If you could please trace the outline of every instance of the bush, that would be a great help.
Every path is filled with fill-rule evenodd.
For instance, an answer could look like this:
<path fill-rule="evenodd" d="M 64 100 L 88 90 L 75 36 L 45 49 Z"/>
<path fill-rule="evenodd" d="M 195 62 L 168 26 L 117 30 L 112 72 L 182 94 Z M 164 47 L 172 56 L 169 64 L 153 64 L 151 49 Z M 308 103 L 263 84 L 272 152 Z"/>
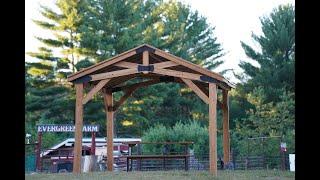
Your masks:
<path fill-rule="evenodd" d="M 207 127 L 201 127 L 199 123 L 195 121 L 191 121 L 185 124 L 180 122 L 176 123 L 174 127 L 166 127 L 162 124 L 158 124 L 151 128 L 146 131 L 142 137 L 142 142 L 176 142 L 191 141 L 195 143 L 189 146 L 190 149 L 193 149 L 196 155 L 204 156 L 208 156 L 209 152 L 209 140 L 208 131 Z M 153 144 L 144 144 L 142 147 L 143 154 L 144 153 L 161 154 L 163 149 L 163 145 Z M 169 145 L 169 153 L 182 153 L 184 150 L 184 146 L 180 145 Z M 221 138 L 217 138 L 218 142 L 218 153 L 221 154 L 222 150 L 221 146 L 219 142 L 221 142 Z"/>

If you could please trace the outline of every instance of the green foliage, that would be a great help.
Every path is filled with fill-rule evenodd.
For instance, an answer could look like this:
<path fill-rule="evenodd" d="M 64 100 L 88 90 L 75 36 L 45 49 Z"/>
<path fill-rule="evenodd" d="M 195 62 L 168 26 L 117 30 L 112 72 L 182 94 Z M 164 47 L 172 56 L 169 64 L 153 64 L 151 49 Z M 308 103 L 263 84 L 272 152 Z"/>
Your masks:
<path fill-rule="evenodd" d="M 213 34 L 214 29 L 208 25 L 205 18 L 200 16 L 197 11 L 193 13 L 190 8 L 180 2 L 172 1 L 167 2 L 157 1 L 127 0 L 109 1 L 101 0 L 99 1 L 88 1 L 85 7 L 86 12 L 83 17 L 83 22 L 80 27 L 81 31 L 81 46 L 85 55 L 99 61 L 106 59 L 143 43 L 147 43 L 164 50 L 168 50 L 178 56 L 197 64 L 199 64 L 211 69 L 215 68 L 223 62 L 216 58 L 223 56 L 222 49 Z"/>
<path fill-rule="evenodd" d="M 78 62 L 75 66 L 78 72 L 79 70 L 80 72 L 80 70 L 88 67 L 94 64 L 94 63 L 87 59 L 85 59 L 83 60 Z"/>
<path fill-rule="evenodd" d="M 165 126 L 161 124 L 157 124 L 146 131 L 145 132 L 142 137 L 142 141 L 149 142 L 195 142 L 189 148 L 193 149 L 196 155 L 204 156 L 208 156 L 209 148 L 209 135 L 207 127 L 201 126 L 199 122 L 194 121 L 190 121 L 186 123 L 179 121 L 173 127 Z M 141 147 L 143 147 L 143 152 L 148 153 L 157 154 L 161 154 L 163 151 L 163 145 L 145 144 Z M 184 153 L 184 145 L 169 145 L 169 153 Z M 221 135 L 218 139 L 218 154 L 222 154 Z"/>
<path fill-rule="evenodd" d="M 78 28 L 81 22 L 81 11 L 82 1 L 78 2 L 77 0 L 58 0 L 55 5 L 59 8 L 60 12 L 56 12 L 49 8 L 44 6 L 40 6 L 41 9 L 40 12 L 47 20 L 47 21 L 34 20 L 34 23 L 45 29 L 52 31 L 55 38 L 45 38 L 37 37 L 37 39 L 45 45 L 46 52 L 42 50 L 38 52 L 30 52 L 29 55 L 41 59 L 50 59 L 57 63 L 57 70 L 69 70 L 75 73 L 75 65 L 80 59 L 80 55 L 79 42 L 80 40 Z M 47 55 L 54 49 L 58 49 L 62 55 L 62 57 L 51 57 L 51 55 Z M 61 72 L 60 74 L 60 78 L 65 79 Z"/>
<path fill-rule="evenodd" d="M 258 63 L 258 67 L 250 63 L 242 61 L 239 66 L 244 70 L 245 78 L 242 83 L 238 85 L 233 95 L 235 99 L 231 98 L 231 103 L 236 105 L 241 104 L 245 105 L 242 111 L 240 109 L 241 116 L 233 119 L 235 127 L 232 136 L 232 141 L 233 145 L 240 154 L 244 155 L 248 153 L 248 143 L 247 138 L 252 137 L 269 136 L 280 136 L 282 140 L 287 143 L 289 153 L 295 151 L 295 145 L 294 141 L 295 137 L 295 102 L 294 97 L 295 83 L 294 79 L 295 75 L 295 50 L 295 33 L 294 28 L 295 24 L 294 15 L 294 7 L 290 5 L 285 5 L 274 9 L 270 15 L 265 17 L 261 18 L 262 30 L 263 34 L 259 36 L 253 34 L 251 38 L 260 46 L 258 51 L 241 41 L 241 43 L 246 55 L 254 61 Z M 259 141 L 249 143 L 249 150 L 250 154 L 260 155 L 264 154 L 271 155 L 279 155 L 280 140 L 277 138 L 263 142 Z"/>
<path fill-rule="evenodd" d="M 248 93 L 257 86 L 261 86 L 265 91 L 268 102 L 277 102 L 280 98 L 279 96 L 282 92 L 283 87 L 287 91 L 294 91 L 295 87 L 295 54 L 294 47 L 295 49 L 295 23 L 294 19 L 295 15 L 294 11 L 294 7 L 290 5 L 280 6 L 277 8 L 268 16 L 261 18 L 261 20 L 263 35 L 258 36 L 254 34 L 252 36 L 253 40 L 259 45 L 260 49 L 258 52 L 244 42 L 241 42 L 243 48 L 247 56 L 259 64 L 260 67 L 256 67 L 249 62 L 241 61 L 240 66 L 244 71 L 244 73 L 250 78 L 243 86 L 239 86 Z"/>
<path fill-rule="evenodd" d="M 256 104 L 255 109 L 250 109 L 247 113 L 248 117 L 244 118 L 237 124 L 236 131 L 234 134 L 236 142 L 238 142 L 237 146 L 242 152 L 240 153 L 247 153 L 246 139 L 250 137 L 257 137 L 264 136 L 268 137 L 275 136 L 280 136 L 284 140 L 288 140 L 287 144 L 289 152 L 295 152 L 294 142 L 295 116 L 294 117 L 295 105 L 294 100 L 293 93 L 288 94 L 284 93 L 281 97 L 281 101 L 275 104 L 271 103 L 261 103 L 261 95 L 258 94 L 261 93 L 261 89 L 259 90 L 255 90 L 251 97 L 251 101 L 254 101 Z M 269 151 L 268 154 L 277 155 L 280 145 L 279 141 L 273 141 L 276 145 L 269 145 L 265 147 L 264 151 Z M 254 153 L 261 153 L 261 149 L 254 148 L 251 152 Z M 252 144 L 249 145 L 252 147 Z M 242 137 L 243 139 L 239 138 Z"/>
<path fill-rule="evenodd" d="M 36 57 L 39 61 L 25 64 L 26 76 L 26 90 L 25 94 L 26 102 L 26 132 L 36 135 L 35 125 L 41 123 L 74 123 L 74 113 L 75 93 L 72 87 L 66 81 L 67 75 L 109 58 L 143 43 L 147 43 L 212 70 L 224 62 L 218 58 L 224 55 L 222 48 L 214 34 L 214 27 L 209 26 L 205 17 L 200 16 L 197 11 L 192 11 L 190 7 L 176 1 L 148 0 L 116 0 L 75 1 L 57 0 L 58 13 L 47 7 L 41 6 L 40 12 L 47 20 L 43 21 L 33 20 L 41 27 L 51 31 L 54 37 L 48 39 L 37 37 L 44 45 L 36 52 L 29 52 L 29 56 Z M 241 44 L 247 56 L 258 63 L 258 67 L 243 61 L 238 65 L 244 70 L 242 81 L 238 84 L 236 89 L 230 92 L 230 126 L 232 134 L 231 142 L 233 149 L 243 154 L 247 152 L 246 139 L 251 136 L 264 136 L 279 135 L 287 142 L 289 152 L 294 151 L 294 129 L 294 125 L 295 55 L 294 6 L 289 5 L 277 7 L 269 16 L 261 18 L 262 29 L 263 35 L 252 35 L 253 40 L 260 46 L 258 50 L 243 42 Z M 190 140 L 196 143 L 193 147 L 196 153 L 208 154 L 208 135 L 206 127 L 208 126 L 208 106 L 191 91 L 178 84 L 168 83 L 163 83 L 144 88 L 138 89 L 119 109 L 115 115 L 115 137 L 142 137 L 147 141 L 179 141 Z M 96 123 L 100 125 L 101 129 L 97 136 L 105 136 L 105 116 L 102 98 L 95 97 L 84 107 L 84 124 Z M 275 155 L 278 142 L 266 142 L 266 148 L 253 148 L 251 153 L 256 154 L 263 152 Z M 47 147 L 71 134 L 49 134 L 43 137 Z M 218 110 L 217 128 L 221 130 L 221 112 Z M 221 136 L 218 135 L 218 151 L 221 155 Z M 117 101 L 122 96 L 123 92 L 118 92 L 113 96 Z M 53 55 L 54 50 L 59 50 L 63 56 Z M 160 146 L 155 149 L 146 149 L 151 152 L 160 151 Z M 125 83 L 128 84 L 139 82 L 138 78 Z M 179 151 L 179 146 L 174 148 Z"/>
<path fill-rule="evenodd" d="M 40 60 L 36 63 L 26 63 L 26 122 L 31 124 L 29 131 L 38 123 L 74 123 L 74 90 L 65 82 L 68 74 L 85 68 L 95 63 L 109 58 L 141 44 L 148 43 L 162 49 L 167 50 L 176 55 L 211 69 L 218 66 L 223 61 L 216 59 L 223 55 L 221 47 L 213 33 L 215 29 L 208 25 L 207 20 L 196 12 L 191 11 L 190 7 L 175 1 L 164 2 L 160 0 L 118 0 L 76 1 L 59 0 L 55 3 L 59 11 L 55 11 L 45 6 L 40 6 L 40 13 L 47 19 L 43 21 L 33 20 L 37 25 L 52 32 L 54 38 L 37 37 L 44 45 L 36 52 L 28 52 L 31 56 Z M 207 124 L 207 106 L 192 92 L 186 91 L 182 92 L 179 84 L 161 84 L 142 89 L 136 90 L 130 99 L 123 104 L 115 115 L 115 132 L 117 137 L 142 136 L 143 130 L 153 126 L 156 122 L 165 123 L 172 126 L 180 119 L 188 120 L 195 119 L 203 125 Z M 104 107 L 102 99 L 96 97 L 84 107 L 84 123 L 95 123 L 100 124 L 101 130 L 97 136 L 105 136 L 105 118 Z M 62 55 L 58 57 L 51 53 L 55 50 L 59 50 Z M 115 100 L 119 99 L 122 93 L 115 93 Z M 127 83 L 139 82 L 137 80 L 133 80 Z M 58 133 L 56 137 L 62 137 Z"/>

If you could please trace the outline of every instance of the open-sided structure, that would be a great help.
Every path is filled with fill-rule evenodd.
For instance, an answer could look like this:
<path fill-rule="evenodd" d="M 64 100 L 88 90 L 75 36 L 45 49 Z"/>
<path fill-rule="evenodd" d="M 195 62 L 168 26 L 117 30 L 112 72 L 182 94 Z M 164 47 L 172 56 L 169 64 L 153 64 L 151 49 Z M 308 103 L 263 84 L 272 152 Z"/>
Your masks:
<path fill-rule="evenodd" d="M 217 175 L 217 141 L 216 112 L 217 106 L 223 109 L 223 138 L 224 160 L 225 163 L 229 162 L 230 158 L 229 121 L 228 91 L 235 87 L 222 76 L 218 74 L 161 50 L 146 44 L 145 44 L 120 54 L 112 58 L 91 66 L 73 74 L 68 77 L 68 81 L 74 83 L 76 90 L 75 131 L 74 161 L 73 168 L 73 173 L 80 173 L 81 167 L 81 150 L 83 118 L 83 106 L 92 99 L 97 92 L 101 91 L 103 94 L 106 112 L 107 142 L 107 167 L 108 171 L 112 171 L 113 165 L 113 155 L 112 145 L 113 141 L 113 119 L 114 113 L 136 89 L 155 84 L 165 82 L 173 82 L 185 84 L 197 94 L 205 103 L 209 104 L 209 142 L 210 150 L 209 154 L 210 170 L 213 174 Z M 114 102 L 112 93 L 123 90 L 124 94 L 118 102 Z M 149 79 L 135 84 L 126 85 L 125 82 L 135 78 Z M 222 102 L 217 100 L 217 90 L 222 90 L 223 97 Z M 84 97 L 84 88 L 91 88 L 91 89 Z"/>

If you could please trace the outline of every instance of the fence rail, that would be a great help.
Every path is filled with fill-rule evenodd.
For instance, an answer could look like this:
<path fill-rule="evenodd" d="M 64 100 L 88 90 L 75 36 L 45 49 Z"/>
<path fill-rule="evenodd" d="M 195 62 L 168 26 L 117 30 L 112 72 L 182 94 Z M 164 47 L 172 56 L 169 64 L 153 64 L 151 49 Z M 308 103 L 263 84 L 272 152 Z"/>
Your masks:
<path fill-rule="evenodd" d="M 243 170 L 275 169 L 281 169 L 282 157 L 280 156 L 233 156 L 234 159 L 231 160 L 231 164 L 224 164 L 224 169 Z M 184 159 L 166 159 L 165 162 L 161 159 L 156 160 L 152 159 L 144 159 L 142 160 L 132 160 L 132 170 L 135 171 L 139 170 L 143 171 L 174 170 L 184 170 L 185 168 Z M 59 168 L 56 164 L 63 163 L 68 164 L 72 166 L 73 160 L 73 154 L 61 153 L 64 155 L 56 156 L 58 155 L 53 155 L 49 157 L 41 159 L 42 168 L 41 171 L 49 173 L 52 172 L 58 172 Z M 193 154 L 188 159 L 188 169 L 191 170 L 201 171 L 204 170 L 209 170 L 209 156 L 205 155 Z M 127 167 L 126 156 L 121 156 L 114 159 L 115 164 L 114 169 L 117 171 L 126 171 Z M 98 162 L 95 171 L 105 171 L 105 157 L 102 161 Z M 289 158 L 287 155 L 285 158 L 285 169 L 289 170 Z M 32 167 L 31 165 L 26 168 L 26 173 L 32 172 L 35 168 L 33 163 Z M 35 161 L 33 156 L 30 160 L 26 157 L 26 164 Z M 222 170 L 222 165 L 220 161 L 217 161 L 218 169 Z M 70 171 L 72 168 L 68 167 Z"/>

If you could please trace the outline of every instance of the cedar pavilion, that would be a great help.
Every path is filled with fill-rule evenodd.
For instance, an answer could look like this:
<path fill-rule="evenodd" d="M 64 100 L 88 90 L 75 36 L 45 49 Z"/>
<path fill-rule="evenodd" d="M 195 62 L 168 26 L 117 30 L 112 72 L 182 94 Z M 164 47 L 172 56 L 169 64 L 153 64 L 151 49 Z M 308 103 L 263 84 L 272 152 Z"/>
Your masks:
<path fill-rule="evenodd" d="M 228 163 L 230 159 L 229 118 L 228 91 L 235 86 L 229 82 L 222 76 L 218 74 L 161 50 L 146 44 L 144 44 L 133 49 L 129 50 L 114 57 L 81 70 L 68 76 L 68 81 L 74 83 L 76 90 L 75 127 L 75 139 L 74 154 L 73 173 L 81 173 L 81 159 L 83 115 L 83 106 L 95 96 L 100 90 L 103 94 L 106 112 L 107 142 L 107 171 L 113 171 L 113 158 L 108 158 L 113 156 L 113 121 L 114 113 L 136 89 L 164 82 L 173 82 L 185 84 L 197 94 L 205 103 L 209 104 L 209 169 L 212 174 L 217 175 L 217 128 L 216 124 L 217 114 L 216 112 L 217 106 L 223 110 L 223 142 L 224 162 Z M 112 93 L 123 90 L 124 94 L 118 102 L 114 102 Z M 135 84 L 127 85 L 123 83 L 135 78 L 149 79 Z M 217 91 L 222 90 L 223 98 L 221 103 L 217 98 Z M 91 88 L 89 92 L 84 96 L 84 88 Z"/>

